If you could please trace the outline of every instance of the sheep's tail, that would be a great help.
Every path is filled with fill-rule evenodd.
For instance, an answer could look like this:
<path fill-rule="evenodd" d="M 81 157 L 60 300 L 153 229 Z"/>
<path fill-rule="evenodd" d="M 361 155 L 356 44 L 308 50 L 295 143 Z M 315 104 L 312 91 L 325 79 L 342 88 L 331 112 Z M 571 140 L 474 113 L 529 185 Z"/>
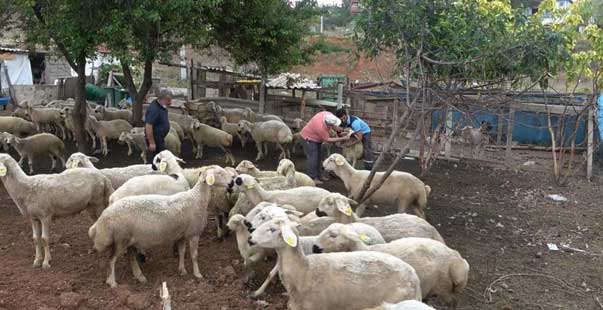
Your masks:
<path fill-rule="evenodd" d="M 466 260 L 459 257 L 459 258 L 454 260 L 454 261 L 450 266 L 450 276 L 452 280 L 453 284 L 453 293 L 458 293 L 462 291 L 466 287 L 468 280 L 468 275 L 470 267 Z"/>

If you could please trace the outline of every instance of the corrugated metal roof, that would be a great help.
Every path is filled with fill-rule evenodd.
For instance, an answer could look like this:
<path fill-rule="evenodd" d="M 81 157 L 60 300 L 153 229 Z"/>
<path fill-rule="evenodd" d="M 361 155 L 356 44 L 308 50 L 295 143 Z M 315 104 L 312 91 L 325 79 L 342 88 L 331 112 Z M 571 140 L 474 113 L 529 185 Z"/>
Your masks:
<path fill-rule="evenodd" d="M 222 67 L 202 66 L 201 68 L 211 72 L 223 72 L 227 73 L 234 74 L 245 77 L 252 77 L 257 78 L 260 76 L 238 72 Z"/>
<path fill-rule="evenodd" d="M 16 48 L 6 47 L 0 46 L 0 51 L 4 52 L 21 53 L 28 53 L 28 50 Z"/>
<path fill-rule="evenodd" d="M 314 81 L 304 78 L 300 74 L 292 73 L 283 73 L 278 76 L 272 79 L 265 85 L 270 88 L 293 89 L 320 89 L 321 87 Z"/>

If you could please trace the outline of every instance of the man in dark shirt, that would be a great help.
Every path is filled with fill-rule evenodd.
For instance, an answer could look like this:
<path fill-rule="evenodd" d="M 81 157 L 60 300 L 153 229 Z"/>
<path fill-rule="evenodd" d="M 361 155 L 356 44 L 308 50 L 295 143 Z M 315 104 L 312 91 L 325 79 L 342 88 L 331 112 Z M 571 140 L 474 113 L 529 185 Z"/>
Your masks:
<path fill-rule="evenodd" d="M 171 105 L 172 95 L 167 91 L 161 91 L 157 99 L 150 104 L 145 115 L 145 136 L 147 144 L 147 160 L 152 163 L 154 156 L 165 149 L 165 138 L 169 132 L 170 126 L 167 107 Z M 153 163 L 152 165 L 153 170 L 157 170 Z"/>

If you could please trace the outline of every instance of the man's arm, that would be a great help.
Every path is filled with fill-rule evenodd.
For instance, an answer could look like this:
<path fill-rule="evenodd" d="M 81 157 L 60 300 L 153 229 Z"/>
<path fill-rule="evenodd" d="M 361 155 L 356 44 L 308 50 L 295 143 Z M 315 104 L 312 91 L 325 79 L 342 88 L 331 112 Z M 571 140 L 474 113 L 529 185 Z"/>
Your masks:
<path fill-rule="evenodd" d="M 339 137 L 329 137 L 329 138 L 325 140 L 325 142 L 332 143 L 340 142 L 341 141 L 345 141 L 349 140 L 353 132 L 349 132 L 344 135 L 345 136 Z"/>
<path fill-rule="evenodd" d="M 149 151 L 154 152 L 156 148 L 156 145 L 154 140 L 153 131 L 153 125 L 148 123 L 146 123 L 145 126 L 145 134 L 148 140 L 149 146 L 148 145 Z"/>

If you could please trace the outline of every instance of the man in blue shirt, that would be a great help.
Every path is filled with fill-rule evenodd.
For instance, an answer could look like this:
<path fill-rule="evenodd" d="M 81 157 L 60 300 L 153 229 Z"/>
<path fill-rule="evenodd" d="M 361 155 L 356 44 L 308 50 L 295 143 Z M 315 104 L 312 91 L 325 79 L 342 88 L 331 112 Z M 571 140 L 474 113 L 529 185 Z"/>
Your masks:
<path fill-rule="evenodd" d="M 147 160 L 152 163 L 152 167 L 154 170 L 158 170 L 153 163 L 154 156 L 165 149 L 165 138 L 169 132 L 170 126 L 167 107 L 171 105 L 172 95 L 167 91 L 161 91 L 158 98 L 151 103 L 148 108 L 145 115 L 145 136 L 147 144 Z"/>
<path fill-rule="evenodd" d="M 354 133 L 352 137 L 356 139 L 350 139 L 350 144 L 362 142 L 363 146 L 364 154 L 363 159 L 365 163 L 365 169 L 371 170 L 373 166 L 373 155 L 371 143 L 371 130 L 367 123 L 361 119 L 356 116 L 348 115 L 344 108 L 336 110 L 335 114 L 342 122 L 342 127 L 351 128 Z"/>

